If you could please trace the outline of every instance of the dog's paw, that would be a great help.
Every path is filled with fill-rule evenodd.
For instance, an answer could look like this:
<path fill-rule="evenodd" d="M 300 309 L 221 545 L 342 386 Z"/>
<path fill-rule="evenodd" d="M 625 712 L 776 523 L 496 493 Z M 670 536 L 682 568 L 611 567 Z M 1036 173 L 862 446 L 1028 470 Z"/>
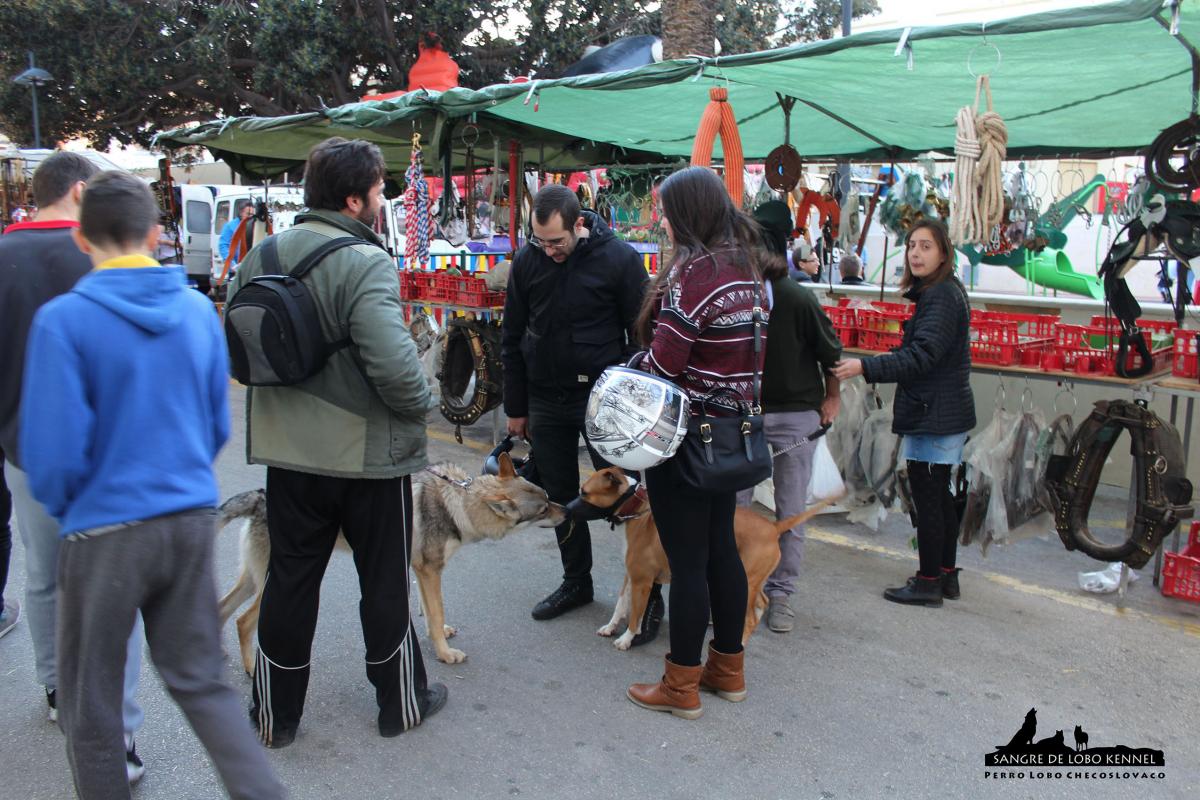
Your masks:
<path fill-rule="evenodd" d="M 627 630 L 621 636 L 614 640 L 613 645 L 618 649 L 624 651 L 629 649 L 632 645 L 634 634 L 631 630 Z"/>
<path fill-rule="evenodd" d="M 616 623 L 609 623 L 599 628 L 596 632 L 598 635 L 604 637 L 610 637 L 614 635 L 617 628 Z"/>
<path fill-rule="evenodd" d="M 438 660 L 448 664 L 455 664 L 464 662 L 467 658 L 466 654 L 462 651 L 454 648 L 446 648 L 444 652 L 438 652 L 437 656 Z"/>
<path fill-rule="evenodd" d="M 452 638 L 456 635 L 457 631 L 455 627 L 448 625 L 443 625 L 443 629 L 444 635 L 447 639 Z"/>

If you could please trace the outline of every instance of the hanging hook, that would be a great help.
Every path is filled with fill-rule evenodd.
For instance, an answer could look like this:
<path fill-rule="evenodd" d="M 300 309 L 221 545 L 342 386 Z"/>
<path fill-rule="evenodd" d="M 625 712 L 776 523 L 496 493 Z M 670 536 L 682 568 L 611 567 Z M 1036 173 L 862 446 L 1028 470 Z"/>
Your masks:
<path fill-rule="evenodd" d="M 1000 69 L 1002 61 L 1002 54 L 998 47 L 987 40 L 986 29 L 987 24 L 985 21 L 981 26 L 982 35 L 983 39 L 982 43 L 978 44 L 969 52 L 967 62 L 967 69 L 972 78 L 976 79 L 997 73 Z M 981 71 L 978 75 L 972 68 L 972 60 L 974 56 L 980 49 L 986 47 L 994 51 L 996 59 L 995 64 L 990 71 L 985 72 Z"/>
<path fill-rule="evenodd" d="M 1003 410 L 1007 411 L 1006 403 L 1007 401 L 1007 393 L 1004 378 L 1001 374 L 999 377 L 999 382 L 998 391 L 995 400 L 995 408 L 999 410 Z"/>
<path fill-rule="evenodd" d="M 1060 389 L 1056 394 L 1054 401 L 1054 410 L 1057 416 L 1063 414 L 1059 409 L 1059 399 L 1065 395 L 1070 399 L 1072 404 L 1069 416 L 1074 417 L 1078 407 L 1078 403 L 1077 398 L 1073 390 L 1073 384 L 1069 381 L 1064 381 L 1060 382 Z"/>

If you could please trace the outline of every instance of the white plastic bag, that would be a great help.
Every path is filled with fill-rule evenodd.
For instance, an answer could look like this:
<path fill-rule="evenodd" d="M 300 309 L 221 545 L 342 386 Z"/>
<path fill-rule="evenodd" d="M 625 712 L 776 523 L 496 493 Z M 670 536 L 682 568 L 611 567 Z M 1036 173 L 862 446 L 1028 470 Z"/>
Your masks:
<path fill-rule="evenodd" d="M 835 500 L 841 497 L 845 492 L 846 488 L 839 471 L 830 451 L 825 437 L 819 437 L 813 456 L 808 502 L 810 504 L 824 500 Z"/>
<path fill-rule="evenodd" d="M 1110 593 L 1118 591 L 1123 563 L 1118 562 L 1109 564 L 1107 568 L 1094 572 L 1078 572 L 1078 582 L 1081 589 L 1094 593 Z M 1129 573 L 1129 584 L 1139 578 L 1138 574 L 1130 568 Z"/>

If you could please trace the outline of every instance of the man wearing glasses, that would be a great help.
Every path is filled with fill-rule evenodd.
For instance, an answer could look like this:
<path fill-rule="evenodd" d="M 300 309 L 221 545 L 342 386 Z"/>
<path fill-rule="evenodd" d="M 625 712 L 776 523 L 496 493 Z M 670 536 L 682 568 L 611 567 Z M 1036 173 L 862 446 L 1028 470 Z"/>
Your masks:
<path fill-rule="evenodd" d="M 581 209 L 574 193 L 564 185 L 548 185 L 538 192 L 533 201 L 532 236 L 514 257 L 508 283 L 502 331 L 502 357 L 504 368 L 504 404 L 510 435 L 528 438 L 543 486 L 552 501 L 564 504 L 579 495 L 578 447 L 590 388 L 606 367 L 621 362 L 635 351 L 632 329 L 648 280 L 640 255 L 616 236 L 598 215 Z M 556 530 L 563 567 L 562 585 L 535 606 L 531 615 L 538 620 L 551 619 L 593 600 L 591 543 L 587 523 L 567 521 Z M 589 448 L 594 466 L 600 468 L 607 465 Z M 661 599 L 657 614 L 662 617 Z"/>

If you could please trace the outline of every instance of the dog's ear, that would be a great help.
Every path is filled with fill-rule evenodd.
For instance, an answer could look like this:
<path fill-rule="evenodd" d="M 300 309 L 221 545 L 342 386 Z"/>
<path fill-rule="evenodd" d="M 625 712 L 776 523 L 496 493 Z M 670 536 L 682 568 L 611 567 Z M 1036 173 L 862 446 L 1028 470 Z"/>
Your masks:
<path fill-rule="evenodd" d="M 511 457 L 507 452 L 502 452 L 498 458 L 499 468 L 499 472 L 498 477 L 503 480 L 508 480 L 515 479 L 517 476 Z"/>
<path fill-rule="evenodd" d="M 606 471 L 605 475 L 608 482 L 614 488 L 625 485 L 626 482 L 622 473 L 618 470 L 615 469 L 610 471 Z"/>
<path fill-rule="evenodd" d="M 490 509 L 499 516 L 511 518 L 519 512 L 516 504 L 513 500 L 502 495 L 492 495 L 483 499 Z"/>

